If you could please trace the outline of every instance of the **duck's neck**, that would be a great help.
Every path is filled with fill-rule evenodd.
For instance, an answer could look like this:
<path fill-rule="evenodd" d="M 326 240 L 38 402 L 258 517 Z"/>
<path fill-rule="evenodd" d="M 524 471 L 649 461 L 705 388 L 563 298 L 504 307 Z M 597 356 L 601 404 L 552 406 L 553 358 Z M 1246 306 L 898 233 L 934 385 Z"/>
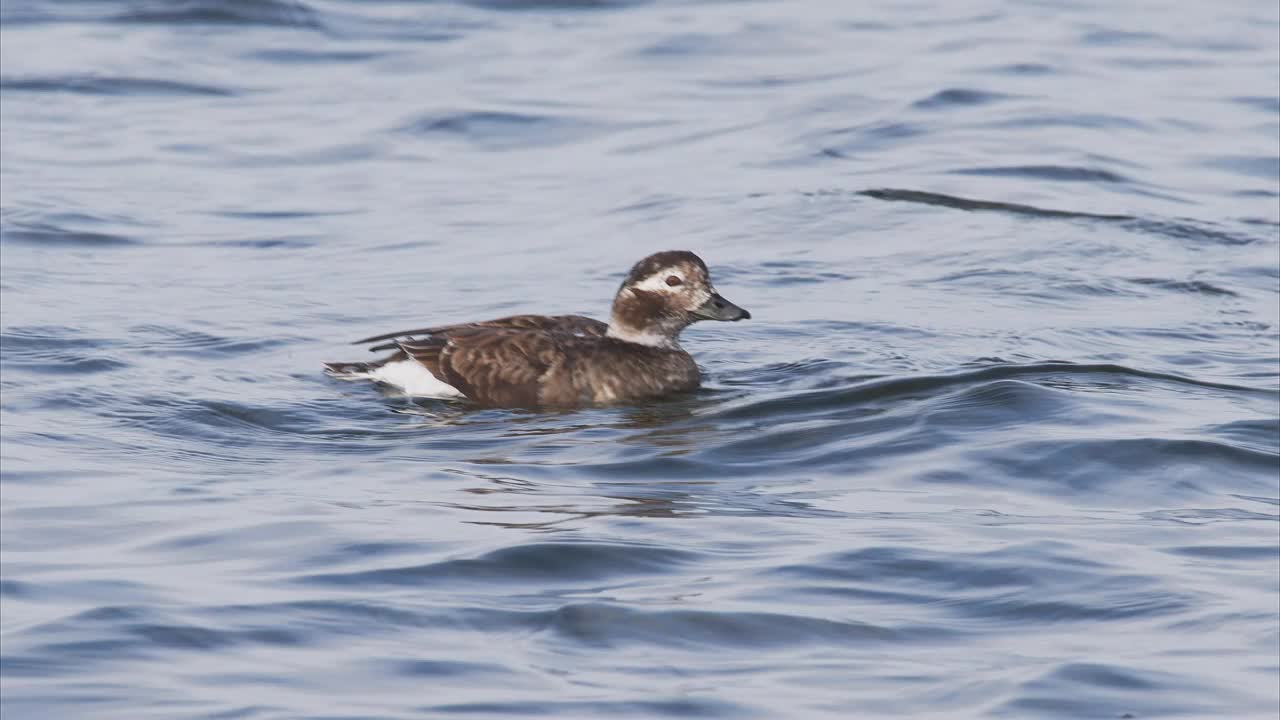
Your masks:
<path fill-rule="evenodd" d="M 686 324 L 670 314 L 660 294 L 623 287 L 613 301 L 607 336 L 623 341 L 656 348 L 679 350 L 678 336 Z"/>
<path fill-rule="evenodd" d="M 606 333 L 607 337 L 644 346 L 672 350 L 679 350 L 678 334 L 672 334 L 659 328 L 642 328 L 638 329 L 623 323 L 618 322 L 617 318 L 612 318 Z"/>

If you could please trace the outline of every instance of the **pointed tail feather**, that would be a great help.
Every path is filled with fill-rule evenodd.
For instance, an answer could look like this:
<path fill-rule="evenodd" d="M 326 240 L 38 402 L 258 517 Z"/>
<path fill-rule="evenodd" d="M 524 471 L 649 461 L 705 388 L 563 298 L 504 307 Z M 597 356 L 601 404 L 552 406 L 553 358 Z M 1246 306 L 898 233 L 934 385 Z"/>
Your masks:
<path fill-rule="evenodd" d="M 335 378 L 346 379 L 368 378 L 371 374 L 390 362 L 406 359 L 407 355 L 402 351 L 397 350 L 396 352 L 377 360 L 365 362 L 324 362 L 325 373 Z"/>
<path fill-rule="evenodd" d="M 358 362 L 326 362 L 324 365 L 326 373 L 334 377 L 358 378 L 367 377 L 369 373 L 377 367 L 380 363 Z"/>

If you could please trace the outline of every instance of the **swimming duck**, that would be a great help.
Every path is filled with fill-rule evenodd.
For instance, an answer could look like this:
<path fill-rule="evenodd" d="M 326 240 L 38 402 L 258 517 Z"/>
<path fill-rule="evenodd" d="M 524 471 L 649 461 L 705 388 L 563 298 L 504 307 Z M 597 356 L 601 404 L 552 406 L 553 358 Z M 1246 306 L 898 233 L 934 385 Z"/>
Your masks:
<path fill-rule="evenodd" d="M 649 256 L 634 264 L 615 296 L 609 323 L 578 315 L 520 315 L 492 320 L 399 331 L 365 338 L 353 344 L 374 344 L 370 351 L 394 350 L 388 357 L 372 362 L 326 362 L 326 372 L 342 379 L 368 379 L 394 386 L 409 395 L 445 398 L 465 398 L 482 405 L 496 407 L 572 407 L 629 403 L 696 389 L 702 380 L 694 359 L 679 345 L 679 335 L 688 325 L 700 320 L 738 321 L 751 318 L 749 312 L 723 298 L 713 287 L 705 261 L 689 251 L 664 251 Z"/>

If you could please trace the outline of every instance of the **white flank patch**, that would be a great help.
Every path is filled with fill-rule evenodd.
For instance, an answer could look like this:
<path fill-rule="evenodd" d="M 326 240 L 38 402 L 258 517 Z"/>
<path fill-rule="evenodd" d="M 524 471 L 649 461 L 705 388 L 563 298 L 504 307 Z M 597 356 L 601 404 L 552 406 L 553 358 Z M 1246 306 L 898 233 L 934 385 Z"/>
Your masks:
<path fill-rule="evenodd" d="M 452 398 L 463 397 L 462 393 L 452 386 L 436 378 L 425 366 L 415 360 L 407 359 L 387 363 L 367 374 L 368 378 L 397 387 L 408 395 L 437 398 Z"/>

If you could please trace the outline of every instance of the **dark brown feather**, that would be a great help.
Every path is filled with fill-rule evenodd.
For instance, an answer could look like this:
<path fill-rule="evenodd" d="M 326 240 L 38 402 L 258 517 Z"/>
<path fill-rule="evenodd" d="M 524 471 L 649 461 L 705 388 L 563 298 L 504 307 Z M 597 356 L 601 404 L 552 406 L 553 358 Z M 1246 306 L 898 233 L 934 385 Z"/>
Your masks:
<path fill-rule="evenodd" d="M 454 328 L 444 336 L 423 341 L 403 341 L 398 346 L 411 357 L 420 362 L 438 378 L 456 388 L 470 399 L 486 405 L 535 407 L 540 404 L 540 381 L 554 368 L 564 364 L 564 353 L 552 332 L 475 326 Z"/>
<path fill-rule="evenodd" d="M 694 253 L 686 251 L 663 251 L 649 256 L 636 263 L 632 268 L 623 283 L 623 287 L 638 283 L 647 277 L 663 269 L 676 267 L 682 264 L 687 264 L 699 269 L 704 277 L 708 272 L 705 262 Z"/>
<path fill-rule="evenodd" d="M 629 328 L 642 329 L 661 322 L 667 313 L 664 298 L 657 293 L 639 290 L 633 290 L 629 297 L 616 301 L 613 310 L 614 319 L 622 326 Z"/>
<path fill-rule="evenodd" d="M 608 338 L 559 334 L 538 330 L 474 327 L 454 329 L 447 336 L 399 342 L 401 351 L 473 401 L 484 405 L 504 407 L 541 407 L 626 402 L 698 387 L 700 373 L 690 357 L 684 351 L 640 346 Z"/>
<path fill-rule="evenodd" d="M 534 330 L 544 330 L 571 334 L 578 333 L 589 336 L 604 336 L 608 327 L 606 323 L 587 317 L 579 315 L 546 316 L 542 315 L 517 315 L 492 320 L 439 326 L 394 332 L 373 336 L 356 341 L 352 344 L 360 345 L 393 339 L 419 335 L 441 335 L 474 328 L 496 328 Z"/>

